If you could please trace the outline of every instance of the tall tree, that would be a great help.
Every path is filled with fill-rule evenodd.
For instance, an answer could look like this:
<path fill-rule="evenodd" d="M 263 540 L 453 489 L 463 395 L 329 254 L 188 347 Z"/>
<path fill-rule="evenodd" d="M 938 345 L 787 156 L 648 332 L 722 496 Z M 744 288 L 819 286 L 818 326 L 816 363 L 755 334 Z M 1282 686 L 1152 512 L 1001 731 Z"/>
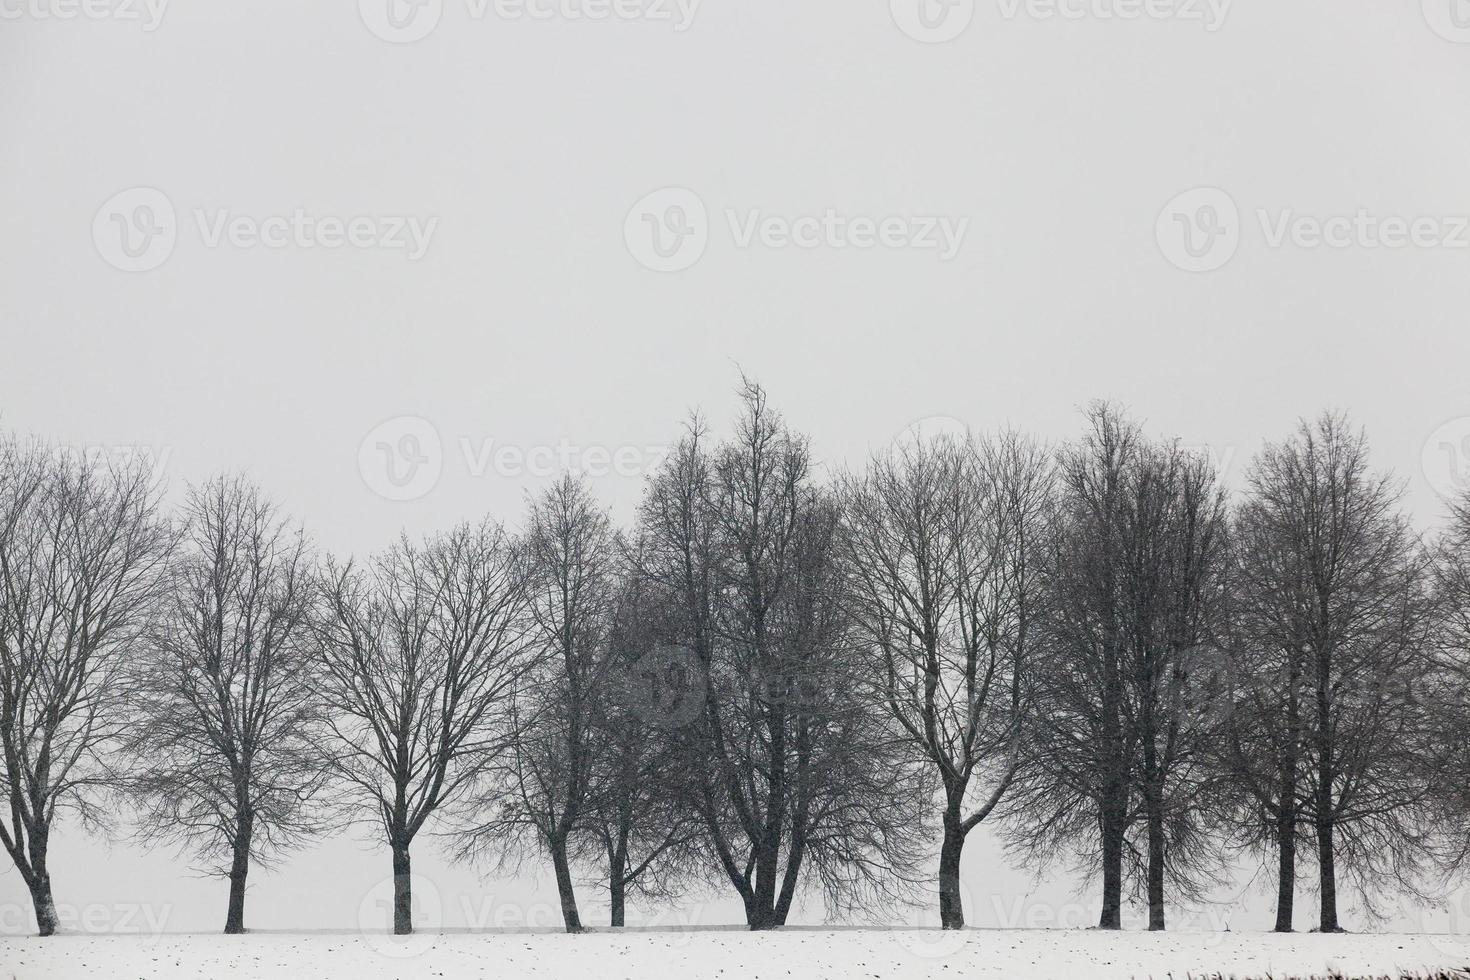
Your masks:
<path fill-rule="evenodd" d="M 302 531 L 291 529 L 257 487 L 238 477 L 221 477 L 189 490 L 183 509 L 184 541 L 170 564 L 163 604 L 132 670 L 133 712 L 125 749 L 138 765 L 130 783 L 140 802 L 147 840 L 182 844 L 217 865 L 209 869 L 230 881 L 224 932 L 243 933 L 246 886 L 250 868 L 303 841 L 321 826 L 313 806 L 324 783 L 320 720 L 312 682 L 309 617 L 313 598 L 309 549 Z"/>
<path fill-rule="evenodd" d="M 508 844 L 513 854 L 528 838 L 551 858 L 566 931 L 577 932 L 582 928 L 573 882 L 571 859 L 581 832 L 595 763 L 594 713 L 616 581 L 616 538 L 607 514 L 599 508 L 585 484 L 567 475 L 531 503 L 524 543 L 532 643 L 540 648 L 533 668 L 519 688 L 516 711 L 519 719 L 508 757 L 509 789 L 501 806 L 488 808 L 492 815 L 463 832 L 461 852 L 470 857 Z"/>
<path fill-rule="evenodd" d="M 120 779 L 112 752 L 126 728 L 127 698 L 122 673 L 158 600 L 162 569 L 175 537 L 159 515 L 157 483 L 148 459 L 111 464 L 70 452 L 49 453 L 6 442 L 0 443 L 0 741 L 4 755 L 0 786 L 9 805 L 10 822 L 0 822 L 0 839 L 31 894 L 40 935 L 52 935 L 58 926 L 48 859 L 57 812 L 70 810 L 86 824 L 101 819 L 95 792 L 117 786 Z"/>
<path fill-rule="evenodd" d="M 685 802 L 692 798 L 682 742 L 685 726 L 696 719 L 703 704 L 692 652 L 678 645 L 669 620 L 669 609 L 636 570 L 636 560 L 622 571 L 613 612 L 593 720 L 594 769 L 587 810 L 587 852 L 604 869 L 612 927 L 624 926 L 628 896 L 670 900 L 695 871 L 699 825 L 697 814 Z"/>
<path fill-rule="evenodd" d="M 406 539 L 362 566 L 328 564 L 322 585 L 322 608 L 316 625 L 321 687 L 334 744 L 329 766 L 365 819 L 376 823 L 392 853 L 395 935 L 413 932 L 410 846 L 432 816 L 445 806 L 466 797 L 495 770 L 514 741 L 513 697 L 515 686 L 534 661 L 527 639 L 527 593 L 522 556 L 500 526 L 487 522 L 477 526 L 465 525 L 417 544 Z"/>
<path fill-rule="evenodd" d="M 1191 895 L 1208 876 L 1209 855 L 1203 836 L 1206 813 L 1202 801 L 1215 716 L 1202 708 L 1200 683 L 1217 640 L 1226 558 L 1223 500 L 1210 465 L 1170 443 L 1153 443 L 1115 407 L 1100 404 L 1090 409 L 1088 436 L 1060 453 L 1060 497 L 1044 565 L 1048 594 L 1046 653 L 1039 659 L 1031 752 L 1008 810 L 1023 819 L 1012 827 L 1013 843 L 1042 860 L 1077 851 L 1087 867 L 1100 867 L 1103 890 L 1101 928 L 1121 928 L 1123 892 L 1129 879 L 1146 895 L 1150 929 L 1163 929 L 1166 880 Z"/>
<path fill-rule="evenodd" d="M 1249 496 L 1238 517 L 1246 683 L 1232 745 L 1233 773 L 1264 818 L 1262 832 L 1278 847 L 1278 930 L 1290 930 L 1299 839 L 1305 834 L 1315 844 L 1321 932 L 1339 931 L 1338 877 L 1348 873 L 1371 910 L 1373 892 L 1390 883 L 1408 888 L 1433 846 L 1424 821 L 1432 787 L 1424 763 L 1428 718 L 1415 685 L 1433 669 L 1428 636 L 1432 621 L 1430 562 L 1399 506 L 1403 491 L 1390 475 L 1371 471 L 1366 438 L 1341 416 L 1324 415 L 1313 423 L 1303 422 L 1290 440 L 1266 446 L 1253 463 Z"/>
<path fill-rule="evenodd" d="M 1044 602 L 1035 554 L 1044 540 L 1049 512 L 1052 467 L 1047 452 L 1015 434 L 987 440 L 906 441 L 872 460 L 865 474 L 846 483 L 844 509 L 852 603 L 864 643 L 870 648 L 875 691 L 918 760 L 942 789 L 942 841 L 938 873 L 940 921 L 946 930 L 964 927 L 960 882 L 961 855 L 967 835 L 997 807 L 1016 774 L 1030 690 L 1026 682 Z"/>
<path fill-rule="evenodd" d="M 693 802 L 704 825 L 709 853 L 740 896 L 752 930 L 782 925 L 803 882 L 814 875 L 830 908 L 851 907 L 855 898 L 889 889 L 894 871 L 906 880 L 913 861 L 911 834 L 920 819 L 919 797 L 894 758 L 883 717 L 863 695 L 865 681 L 846 612 L 838 547 L 838 509 L 830 496 L 815 485 L 807 442 L 787 429 L 757 385 L 745 384 L 744 411 L 731 441 L 709 452 L 697 424 L 651 483 L 641 513 L 643 572 L 675 602 L 683 636 L 698 665 L 705 709 L 691 729 L 691 770 L 701 775 Z"/>

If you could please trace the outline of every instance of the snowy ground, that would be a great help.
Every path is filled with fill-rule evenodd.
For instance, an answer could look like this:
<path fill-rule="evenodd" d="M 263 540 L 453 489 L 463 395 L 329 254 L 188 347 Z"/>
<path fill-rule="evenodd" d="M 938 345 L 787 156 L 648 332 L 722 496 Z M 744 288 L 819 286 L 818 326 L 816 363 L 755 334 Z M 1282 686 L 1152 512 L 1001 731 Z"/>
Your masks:
<path fill-rule="evenodd" d="M 933 930 L 801 929 L 756 935 L 736 930 L 595 932 L 575 937 L 545 933 L 425 933 L 402 942 L 381 934 L 329 933 L 258 933 L 233 938 L 211 935 L 64 935 L 50 939 L 7 937 L 0 941 L 0 977 L 33 980 L 44 978 L 328 978 L 537 977 L 549 980 L 578 977 L 750 980 L 817 977 L 912 978 L 918 977 L 1092 980 L 1215 972 L 1282 977 L 1339 971 L 1351 976 L 1470 965 L 1470 937 L 1399 935 L 1282 936 L 1246 933 L 1111 933 L 1055 930 L 938 932 Z"/>

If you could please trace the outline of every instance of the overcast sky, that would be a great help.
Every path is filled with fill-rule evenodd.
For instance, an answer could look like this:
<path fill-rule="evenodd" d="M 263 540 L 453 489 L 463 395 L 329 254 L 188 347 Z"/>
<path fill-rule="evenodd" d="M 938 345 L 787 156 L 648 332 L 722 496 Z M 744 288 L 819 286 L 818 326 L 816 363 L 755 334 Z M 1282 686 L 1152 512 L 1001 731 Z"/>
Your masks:
<path fill-rule="evenodd" d="M 808 0 L 255 0 L 247 4 L 134 0 L 0 0 L 0 425 L 61 442 L 158 455 L 174 488 L 224 469 L 246 469 L 327 548 L 347 554 L 487 512 L 510 522 L 563 461 L 588 471 L 619 519 L 630 518 L 645 473 L 694 407 L 724 427 L 740 369 L 757 379 L 828 464 L 855 463 L 912 425 L 1019 426 L 1055 440 L 1078 431 L 1080 406 L 1098 396 L 1125 402 L 1156 433 L 1209 449 L 1236 484 L 1256 447 L 1324 408 L 1347 409 L 1370 433 L 1377 462 L 1408 480 L 1408 504 L 1425 528 L 1442 515 L 1440 492 L 1470 484 L 1470 113 L 1470 2 L 1292 0 Z M 52 845 L 56 896 L 62 908 L 137 906 L 175 928 L 216 929 L 223 923 L 225 885 L 194 879 L 177 855 L 97 842 L 68 828 Z M 343 838 L 252 877 L 248 921 L 255 927 L 354 926 L 389 868 L 387 853 Z M 972 923 L 1020 924 L 1055 913 L 1073 892 L 1065 874 L 1036 884 L 983 837 L 965 855 Z M 446 868 L 425 840 L 414 863 L 440 893 L 446 923 L 510 924 L 527 910 L 554 925 L 552 882 L 480 882 L 472 869 Z M 33 930 L 26 891 L 11 869 L 0 875 L 0 933 Z M 739 922 L 739 908 L 722 894 L 684 904 L 685 920 Z M 1258 892 L 1208 914 L 1268 925 L 1271 900 Z M 1085 890 L 1071 925 L 1094 918 L 1095 889 Z"/>

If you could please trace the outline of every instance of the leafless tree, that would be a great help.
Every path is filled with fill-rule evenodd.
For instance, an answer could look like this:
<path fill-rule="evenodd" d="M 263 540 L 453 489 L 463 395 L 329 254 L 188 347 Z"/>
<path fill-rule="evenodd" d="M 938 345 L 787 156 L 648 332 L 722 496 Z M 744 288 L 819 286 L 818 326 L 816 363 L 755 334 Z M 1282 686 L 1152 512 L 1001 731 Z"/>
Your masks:
<path fill-rule="evenodd" d="M 1371 472 L 1366 439 L 1341 416 L 1324 415 L 1314 423 L 1303 422 L 1290 440 L 1266 446 L 1253 463 L 1249 497 L 1237 516 L 1244 674 L 1231 742 L 1231 773 L 1247 795 L 1246 839 L 1275 844 L 1278 856 L 1278 931 L 1291 930 L 1298 841 L 1305 834 L 1316 844 L 1321 932 L 1339 931 L 1338 886 L 1341 873 L 1350 876 L 1371 913 L 1376 893 L 1390 883 L 1410 890 L 1433 846 L 1425 819 L 1433 785 L 1424 761 L 1434 739 L 1417 685 L 1433 672 L 1429 635 L 1433 621 L 1430 562 L 1399 506 L 1403 491 L 1389 475 Z"/>
<path fill-rule="evenodd" d="M 0 740 L 5 755 L 0 784 L 9 803 L 10 821 L 0 823 L 0 839 L 32 895 L 40 935 L 53 935 L 58 925 L 48 861 L 57 812 L 71 810 L 85 825 L 100 820 L 96 791 L 115 787 L 120 779 L 111 754 L 125 728 L 127 708 L 123 671 L 158 600 L 162 569 L 175 535 L 159 517 L 157 480 L 148 459 L 106 463 L 80 454 L 24 448 L 9 440 L 0 444 Z"/>
<path fill-rule="evenodd" d="M 189 491 L 183 510 L 184 540 L 170 563 L 163 604 L 130 671 L 133 711 L 124 750 L 137 766 L 129 781 L 139 801 L 146 840 L 183 845 L 213 864 L 208 871 L 230 880 L 225 933 L 243 933 L 246 885 L 250 867 L 302 842 L 321 826 L 313 806 L 324 783 L 320 720 L 312 682 L 309 616 L 313 592 L 311 561 L 303 532 L 288 527 L 275 506 L 242 477 L 220 477 Z"/>
<path fill-rule="evenodd" d="M 1470 490 L 1451 503 L 1448 526 L 1435 547 L 1436 567 L 1436 627 L 1434 632 L 1435 666 L 1421 687 L 1432 724 L 1439 735 L 1434 744 L 1436 822 L 1442 827 L 1445 847 L 1444 862 L 1450 871 L 1463 871 L 1470 857 L 1470 663 Z"/>
<path fill-rule="evenodd" d="M 524 540 L 527 591 L 532 628 L 528 640 L 540 649 L 517 694 L 515 735 L 507 760 L 508 789 L 501 804 L 487 806 L 488 815 L 461 833 L 461 854 L 472 858 L 505 846 L 513 857 L 527 844 L 549 855 L 552 862 L 566 931 L 578 932 L 582 927 L 573 883 L 571 857 L 582 829 L 594 768 L 596 702 L 616 582 L 617 541 L 608 516 L 597 505 L 585 483 L 567 475 L 531 503 Z"/>
<path fill-rule="evenodd" d="M 1016 434 L 996 438 L 905 442 L 873 459 L 865 474 L 845 483 L 844 510 L 852 608 L 869 652 L 875 691 L 919 761 L 943 790 L 939 884 L 940 921 L 945 929 L 964 926 L 959 865 L 966 836 L 996 808 L 1015 777 L 1028 704 L 1033 645 L 1038 641 L 1043 598 L 1036 552 L 1046 535 L 1052 469 L 1048 453 Z"/>
<path fill-rule="evenodd" d="M 893 880 L 911 881 L 911 841 L 923 809 L 902 768 L 893 764 L 894 749 L 882 717 L 862 695 L 865 682 L 847 613 L 838 543 L 839 513 L 833 498 L 815 485 L 807 442 L 787 429 L 758 386 L 748 382 L 743 392 L 744 410 L 733 439 L 710 453 L 698 423 L 650 485 L 641 513 L 642 572 L 676 604 L 683 640 L 698 664 L 705 708 L 691 728 L 690 744 L 699 754 L 689 767 L 700 776 L 694 801 L 704 825 L 709 852 L 742 899 L 751 929 L 783 925 L 805 876 L 814 875 L 833 911 L 889 888 Z"/>
<path fill-rule="evenodd" d="M 522 555 L 500 526 L 487 522 L 477 526 L 465 525 L 417 544 L 406 539 L 362 566 L 328 564 L 324 575 L 317 638 L 322 692 L 334 745 L 329 764 L 353 802 L 378 825 L 392 853 L 395 934 L 412 933 L 410 847 L 435 812 L 477 789 L 502 762 L 514 739 L 514 689 L 533 661 L 527 638 L 527 593 Z"/>
<path fill-rule="evenodd" d="M 696 873 L 700 827 L 697 811 L 686 803 L 694 796 L 685 766 L 684 726 L 697 718 L 703 704 L 692 654 L 680 645 L 669 621 L 670 609 L 636 570 L 637 561 L 623 567 L 612 616 L 593 718 L 594 766 L 586 815 L 588 856 L 603 868 L 609 896 L 611 926 L 624 926 L 627 898 L 632 894 L 651 899 L 672 899 Z"/>
<path fill-rule="evenodd" d="M 1165 880 L 1192 896 L 1210 875 L 1203 800 L 1216 717 L 1203 706 L 1199 684 L 1216 658 L 1226 562 L 1224 503 L 1209 464 L 1171 443 L 1153 443 L 1115 407 L 1100 404 L 1090 409 L 1088 436 L 1062 452 L 1059 506 L 1044 564 L 1048 593 L 1046 654 L 1038 659 L 1038 686 L 1029 759 L 1007 809 L 1016 818 L 1011 837 L 1023 852 L 1043 860 L 1078 852 L 1086 868 L 1100 867 L 1103 889 L 1101 928 L 1120 928 L 1124 881 L 1131 878 L 1146 894 L 1151 929 L 1163 929 Z"/>

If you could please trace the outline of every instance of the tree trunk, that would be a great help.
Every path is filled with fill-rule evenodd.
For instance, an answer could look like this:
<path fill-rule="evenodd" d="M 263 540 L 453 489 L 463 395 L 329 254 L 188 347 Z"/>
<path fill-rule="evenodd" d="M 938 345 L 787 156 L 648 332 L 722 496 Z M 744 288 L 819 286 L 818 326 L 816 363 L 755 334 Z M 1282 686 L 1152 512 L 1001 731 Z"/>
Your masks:
<path fill-rule="evenodd" d="M 233 850 L 232 864 L 229 876 L 230 883 L 226 923 L 224 929 L 225 934 L 237 935 L 245 933 L 244 915 L 245 894 L 249 867 L 252 833 L 253 829 L 248 818 L 242 818 L 236 834 Z"/>
<path fill-rule="evenodd" d="M 566 932 L 576 933 L 582 930 L 567 853 L 565 837 L 550 838 L 549 842 Z"/>
<path fill-rule="evenodd" d="M 58 927 L 58 918 L 52 893 L 52 887 L 49 874 L 42 865 L 33 874 L 27 884 L 32 898 L 39 935 L 45 937 L 54 935 Z"/>
<path fill-rule="evenodd" d="M 1321 908 L 1319 930 L 1324 933 L 1337 932 L 1342 931 L 1338 922 L 1335 877 L 1334 830 L 1332 820 L 1319 818 L 1317 822 Z"/>
<path fill-rule="evenodd" d="M 943 841 L 940 854 L 939 871 L 939 909 L 941 928 L 948 930 L 964 929 L 965 924 L 961 888 L 961 860 L 965 837 L 957 823 L 946 817 Z"/>
<path fill-rule="evenodd" d="M 408 935 L 413 933 L 411 882 L 411 862 L 408 844 L 394 844 L 392 849 L 394 884 L 394 921 L 393 930 L 395 935 Z"/>
<path fill-rule="evenodd" d="M 1156 787 L 1150 794 L 1148 821 L 1148 842 L 1147 891 L 1149 915 L 1148 931 L 1162 931 L 1166 928 L 1164 901 L 1164 837 L 1162 811 L 1162 804 Z"/>
<path fill-rule="evenodd" d="M 1293 932 L 1294 887 L 1296 843 L 1295 828 L 1295 807 L 1283 802 L 1277 828 L 1279 857 L 1278 874 L 1278 899 L 1275 932 Z"/>
<path fill-rule="evenodd" d="M 610 924 L 613 928 L 623 927 L 625 923 L 625 885 L 621 878 L 615 878 L 611 881 L 610 892 L 610 903 L 611 907 Z"/>
<path fill-rule="evenodd" d="M 625 903 L 627 863 L 626 849 L 620 845 L 609 848 L 610 926 L 615 927 L 623 927 L 625 923 Z"/>
<path fill-rule="evenodd" d="M 1275 932 L 1293 932 L 1297 821 L 1299 815 L 1298 794 L 1298 771 L 1300 763 L 1301 709 L 1298 692 L 1302 676 L 1298 650 L 1292 649 L 1289 653 L 1287 684 L 1287 737 L 1281 765 L 1281 780 L 1278 792 L 1278 900 Z"/>
<path fill-rule="evenodd" d="M 1104 808 L 1102 824 L 1102 877 L 1103 897 L 1099 929 L 1121 930 L 1122 886 L 1122 869 L 1124 849 L 1124 830 L 1122 817 L 1117 814 L 1115 805 L 1110 802 Z"/>
<path fill-rule="evenodd" d="M 237 847 L 234 856 L 229 877 L 230 883 L 226 922 L 224 929 L 225 934 L 241 934 L 245 933 L 244 918 L 244 907 L 248 868 L 248 852 Z"/>

